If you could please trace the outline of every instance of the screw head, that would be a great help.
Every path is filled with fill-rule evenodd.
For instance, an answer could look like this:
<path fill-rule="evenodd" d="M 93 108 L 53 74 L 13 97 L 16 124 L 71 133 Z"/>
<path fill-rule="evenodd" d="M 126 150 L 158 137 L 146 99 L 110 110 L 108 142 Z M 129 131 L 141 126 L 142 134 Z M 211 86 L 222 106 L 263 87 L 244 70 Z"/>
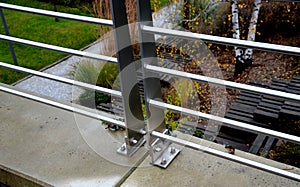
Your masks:
<path fill-rule="evenodd" d="M 153 147 L 153 150 L 156 152 L 160 152 L 162 150 L 161 147 L 157 146 Z"/>
<path fill-rule="evenodd" d="M 121 151 L 125 151 L 126 150 L 126 146 L 124 145 L 121 146 Z"/>
<path fill-rule="evenodd" d="M 168 161 L 164 158 L 162 158 L 161 163 L 163 165 L 165 165 L 167 162 Z"/>
<path fill-rule="evenodd" d="M 134 139 L 133 140 L 132 138 L 131 143 L 135 145 L 135 143 L 136 145 L 138 141 Z"/>
<path fill-rule="evenodd" d="M 175 147 L 171 147 L 171 149 L 170 153 L 173 154 L 177 151 L 176 150 Z"/>

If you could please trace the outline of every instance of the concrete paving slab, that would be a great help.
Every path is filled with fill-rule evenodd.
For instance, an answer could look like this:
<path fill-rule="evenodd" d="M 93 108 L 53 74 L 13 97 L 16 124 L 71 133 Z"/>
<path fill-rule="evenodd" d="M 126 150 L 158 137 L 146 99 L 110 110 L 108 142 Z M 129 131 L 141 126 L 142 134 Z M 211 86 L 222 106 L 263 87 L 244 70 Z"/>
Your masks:
<path fill-rule="evenodd" d="M 144 187 L 161 186 L 183 187 L 181 186 L 202 187 L 247 187 L 260 186 L 265 187 L 270 186 L 295 187 L 299 187 L 300 183 L 289 179 L 260 170 L 218 157 L 210 155 L 206 153 L 188 148 L 177 147 L 182 149 L 182 151 L 170 165 L 167 169 L 163 169 L 150 165 L 150 159 L 148 156 L 145 160 L 130 176 L 122 185 L 122 187 L 142 186 Z M 284 170 L 288 170 L 295 173 L 300 174 L 300 170 L 297 168 L 260 157 L 237 150 L 236 149 L 235 154 L 243 157 L 279 168 Z M 177 131 L 177 135 L 182 138 L 206 146 L 219 150 L 226 151 L 223 146 L 181 134 Z"/>
<path fill-rule="evenodd" d="M 123 142 L 121 135 L 111 135 L 110 139 L 104 138 L 101 134 L 108 134 L 104 126 L 98 121 L 79 115 L 49 106 L 25 99 L 2 92 L 0 94 L 0 165 L 9 169 L 54 186 L 113 186 L 119 184 L 131 171 L 133 166 L 140 162 L 144 157 L 145 152 L 142 149 L 135 157 L 129 158 L 117 154 L 116 150 Z M 105 151 L 106 153 L 102 155 L 100 151 Z"/>

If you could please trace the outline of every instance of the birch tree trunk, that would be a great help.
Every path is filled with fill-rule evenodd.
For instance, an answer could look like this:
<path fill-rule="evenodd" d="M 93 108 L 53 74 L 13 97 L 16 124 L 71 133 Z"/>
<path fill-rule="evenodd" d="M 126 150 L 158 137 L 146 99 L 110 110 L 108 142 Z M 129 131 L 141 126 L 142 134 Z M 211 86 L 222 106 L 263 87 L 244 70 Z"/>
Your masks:
<path fill-rule="evenodd" d="M 253 58 L 252 60 L 253 53 L 253 49 L 248 48 L 244 51 L 243 49 L 235 47 L 235 53 L 236 59 L 235 70 L 234 75 L 236 76 L 241 73 L 248 67 L 252 65 Z M 259 12 L 261 5 L 261 0 L 255 0 L 254 2 L 250 23 L 248 29 L 248 33 L 247 40 L 252 41 L 256 40 L 255 39 L 257 25 Z M 240 39 L 239 19 L 238 12 L 238 5 L 237 0 L 233 0 L 231 1 L 232 5 L 232 19 L 234 34 L 233 33 L 233 38 L 238 39 Z"/>
<path fill-rule="evenodd" d="M 206 11 L 211 8 L 212 8 L 217 4 L 221 2 L 227 2 L 231 1 L 232 20 L 233 30 L 234 31 L 233 36 L 234 39 L 241 39 L 240 33 L 239 18 L 238 1 L 236 0 L 210 0 L 206 7 L 194 18 L 192 20 L 184 19 L 184 21 L 194 21 L 195 19 L 200 17 L 207 13 Z M 236 76 L 241 73 L 248 67 L 252 65 L 252 63 L 253 49 L 249 48 L 245 50 L 239 47 L 235 47 L 235 57 L 236 61 L 235 66 L 235 70 L 234 75 Z M 254 0 L 254 2 L 251 16 L 250 23 L 248 29 L 248 33 L 247 40 L 251 41 L 255 41 L 255 37 L 257 28 L 257 24 L 258 20 L 259 12 L 261 5 L 261 0 Z M 185 7 L 187 7 L 190 0 L 184 0 L 185 4 Z"/>
<path fill-rule="evenodd" d="M 259 12 L 261 5 L 261 0 L 255 0 L 254 2 L 253 11 L 252 9 L 252 14 L 249 27 L 248 29 L 248 33 L 247 40 L 251 41 L 255 41 L 256 30 L 257 26 Z M 250 66 L 252 65 L 252 61 L 253 49 L 248 48 L 245 52 L 244 57 L 243 56 L 246 66 Z"/>
<path fill-rule="evenodd" d="M 240 39 L 240 35 L 239 20 L 238 9 L 238 5 L 237 0 L 232 0 L 232 6 L 231 4 L 232 10 L 232 16 L 233 32 L 234 30 L 233 37 L 235 39 Z M 236 60 L 235 69 L 235 76 L 242 72 L 245 68 L 245 65 L 243 57 L 243 49 L 239 48 L 240 47 L 235 47 L 235 56 Z"/>

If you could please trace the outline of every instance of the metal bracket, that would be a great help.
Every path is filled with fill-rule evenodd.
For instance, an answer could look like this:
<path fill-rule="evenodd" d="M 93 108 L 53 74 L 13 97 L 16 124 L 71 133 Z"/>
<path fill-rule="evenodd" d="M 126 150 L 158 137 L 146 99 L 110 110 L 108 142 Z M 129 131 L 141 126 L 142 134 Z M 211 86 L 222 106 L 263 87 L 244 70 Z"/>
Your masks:
<path fill-rule="evenodd" d="M 125 155 L 130 157 L 131 156 L 138 151 L 138 149 L 147 141 L 143 138 L 142 138 L 138 141 L 137 141 L 133 139 L 129 139 L 126 135 L 125 139 L 125 143 L 117 150 L 117 154 L 118 153 L 122 155 Z"/>
<path fill-rule="evenodd" d="M 160 167 L 166 169 L 170 164 L 180 152 L 180 150 L 174 147 L 170 142 L 165 140 L 163 141 L 159 139 L 158 139 L 156 140 L 155 140 L 151 146 L 151 147 L 153 154 L 152 160 L 152 164 Z"/>
<path fill-rule="evenodd" d="M 126 131 L 125 143 L 116 151 L 122 155 L 131 156 L 145 143 L 144 134 L 141 133 L 140 130 L 145 128 L 141 99 L 139 92 L 139 88 L 136 86 L 138 82 L 137 75 L 134 62 L 133 52 L 128 23 L 125 2 L 124 0 L 110 0 L 111 7 L 115 41 L 116 50 L 118 61 L 119 74 L 122 97 L 124 113 L 124 121 L 125 121 L 127 130 Z"/>

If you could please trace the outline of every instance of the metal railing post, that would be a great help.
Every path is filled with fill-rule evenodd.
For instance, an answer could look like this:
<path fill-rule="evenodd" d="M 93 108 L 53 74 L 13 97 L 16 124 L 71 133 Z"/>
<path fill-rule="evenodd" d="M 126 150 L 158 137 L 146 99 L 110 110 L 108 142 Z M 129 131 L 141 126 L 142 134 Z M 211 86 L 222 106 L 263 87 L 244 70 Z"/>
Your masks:
<path fill-rule="evenodd" d="M 132 64 L 134 60 L 128 24 L 126 11 L 125 0 L 111 0 L 112 20 L 113 20 L 116 49 L 118 61 L 120 82 L 123 99 L 124 111 L 127 134 L 125 138 L 125 143 L 118 149 L 118 153 L 130 156 L 142 145 L 143 145 L 145 141 L 143 133 L 145 127 L 143 114 L 142 109 L 141 98 L 139 94 L 137 76 L 136 70 Z"/>
<path fill-rule="evenodd" d="M 0 14 L 2 22 L 4 27 L 5 33 L 8 36 L 10 36 L 9 30 L 7 25 L 6 20 L 2 9 L 0 6 Z M 14 65 L 18 65 L 17 59 L 14 49 L 12 42 L 8 42 L 9 44 L 10 49 L 14 63 Z"/>
<path fill-rule="evenodd" d="M 150 135 L 152 130 L 161 130 L 166 128 L 164 117 L 164 110 L 153 106 L 149 105 L 149 100 L 154 99 L 163 100 L 162 95 L 159 74 L 154 72 L 146 71 L 145 65 L 158 65 L 158 61 L 156 53 L 156 49 L 155 40 L 154 34 L 150 33 L 146 33 L 141 30 L 142 25 L 153 26 L 152 20 L 152 16 L 150 0 L 137 0 L 137 4 L 139 25 L 140 45 L 141 49 L 142 65 L 145 101 L 147 117 L 148 145 L 151 158 L 151 163 L 161 167 L 166 168 L 176 156 L 179 152 L 179 150 L 174 148 L 171 149 L 170 145 L 171 143 L 165 140 L 157 139 L 153 141 Z M 164 131 L 167 132 L 167 130 Z"/>

